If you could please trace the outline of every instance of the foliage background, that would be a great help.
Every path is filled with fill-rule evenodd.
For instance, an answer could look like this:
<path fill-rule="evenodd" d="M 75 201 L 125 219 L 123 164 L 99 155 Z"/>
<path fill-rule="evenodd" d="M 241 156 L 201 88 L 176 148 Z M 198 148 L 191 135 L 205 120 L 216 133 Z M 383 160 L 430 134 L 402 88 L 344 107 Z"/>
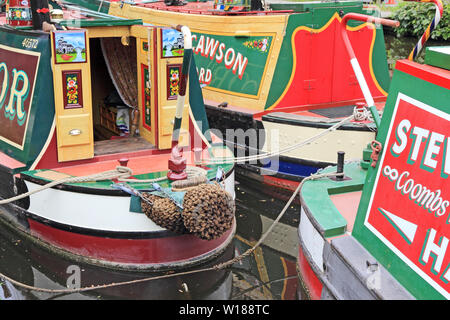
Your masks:
<path fill-rule="evenodd" d="M 435 6 L 433 3 L 429 3 L 407 2 L 405 1 L 400 3 L 393 11 L 391 18 L 400 22 L 400 26 L 394 30 L 397 37 L 404 36 L 420 37 L 424 32 L 429 24 L 432 20 L 435 14 Z M 444 10 L 443 15 L 438 25 L 431 34 L 430 38 L 434 40 L 443 40 L 445 41 L 450 40 L 450 0 L 443 0 Z"/>

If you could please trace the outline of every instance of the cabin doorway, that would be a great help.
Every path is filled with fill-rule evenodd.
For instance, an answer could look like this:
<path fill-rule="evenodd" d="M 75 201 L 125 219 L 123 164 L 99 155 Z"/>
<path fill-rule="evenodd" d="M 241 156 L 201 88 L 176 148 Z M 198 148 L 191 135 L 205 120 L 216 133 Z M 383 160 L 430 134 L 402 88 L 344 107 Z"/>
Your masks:
<path fill-rule="evenodd" d="M 141 116 L 139 105 L 139 79 L 136 46 L 136 38 L 132 37 L 123 38 L 119 37 L 90 38 L 91 78 L 93 113 L 94 139 L 94 156 L 117 153 L 124 153 L 150 149 L 154 149 L 155 145 L 149 139 L 142 136 L 138 121 Z"/>
<path fill-rule="evenodd" d="M 54 72 L 56 123 L 59 162 L 87 159 L 108 154 L 120 154 L 152 149 L 171 150 L 173 127 L 178 94 L 178 88 L 183 58 L 183 50 L 179 48 L 175 50 L 168 50 L 174 38 L 176 42 L 183 37 L 172 37 L 172 33 L 163 29 L 137 25 L 132 26 L 94 27 L 54 35 L 54 50 L 55 60 L 53 64 Z M 72 33 L 82 35 L 85 40 L 85 48 L 81 51 L 82 61 L 75 62 L 69 54 L 57 51 Z M 189 143 L 189 101 L 187 96 L 183 111 L 179 144 L 186 147 Z M 76 84 L 77 104 L 67 104 L 70 83 Z M 64 63 L 57 60 L 58 55 L 65 57 L 68 62 Z"/>

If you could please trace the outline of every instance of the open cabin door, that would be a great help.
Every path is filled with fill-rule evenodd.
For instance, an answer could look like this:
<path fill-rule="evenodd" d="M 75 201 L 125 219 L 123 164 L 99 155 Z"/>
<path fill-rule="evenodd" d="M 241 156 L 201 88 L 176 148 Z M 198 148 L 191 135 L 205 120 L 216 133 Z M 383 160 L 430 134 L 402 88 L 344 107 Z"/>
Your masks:
<path fill-rule="evenodd" d="M 136 38 L 137 67 L 138 75 L 138 104 L 140 112 L 139 127 L 139 131 L 141 136 L 151 143 L 156 146 L 158 145 L 158 114 L 157 110 L 158 100 L 158 95 L 156 73 L 156 57 L 154 41 L 156 41 L 156 29 L 139 26 L 134 26 L 132 29 L 132 33 Z"/>
<path fill-rule="evenodd" d="M 143 26 L 132 26 L 132 35 L 136 37 L 137 44 L 138 82 L 138 96 L 140 115 L 140 135 L 160 149 L 171 149 L 172 136 L 178 92 L 179 77 L 183 60 L 183 37 L 177 30 Z M 189 112 L 188 97 L 183 110 L 183 118 L 180 133 L 180 146 L 187 146 L 189 142 Z"/>
<path fill-rule="evenodd" d="M 53 31 L 51 36 L 52 46 L 52 62 L 55 106 L 58 161 L 60 162 L 84 159 L 93 158 L 94 154 L 94 146 L 91 89 L 91 81 L 89 51 L 89 43 L 87 34 L 87 30 L 81 29 L 66 31 Z"/>
<path fill-rule="evenodd" d="M 167 28 L 159 29 L 157 31 L 156 51 L 158 60 L 156 65 L 158 69 L 159 97 L 159 105 L 158 112 L 159 116 L 158 149 L 167 149 L 172 147 L 172 135 L 174 123 L 176 107 L 179 90 L 180 78 L 183 61 L 184 46 L 182 33 L 173 29 Z M 183 111 L 179 139 L 179 147 L 189 146 L 189 100 L 187 92 Z"/>

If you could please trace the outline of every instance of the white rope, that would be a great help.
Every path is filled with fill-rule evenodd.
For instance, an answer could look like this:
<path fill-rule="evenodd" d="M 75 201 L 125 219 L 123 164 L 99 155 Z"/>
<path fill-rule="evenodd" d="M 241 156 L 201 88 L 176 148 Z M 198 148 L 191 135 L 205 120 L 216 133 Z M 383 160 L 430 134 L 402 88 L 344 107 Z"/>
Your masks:
<path fill-rule="evenodd" d="M 27 197 L 31 195 L 52 187 L 65 183 L 76 183 L 105 180 L 119 179 L 128 177 L 132 175 L 132 171 L 129 167 L 117 166 L 115 170 L 107 171 L 86 176 L 76 177 L 68 177 L 53 181 L 38 188 L 34 190 L 6 199 L 0 200 L 0 205 L 8 204 L 9 203 Z"/>
<path fill-rule="evenodd" d="M 370 119 L 371 115 L 369 109 L 368 111 L 366 107 L 355 107 L 353 110 L 353 114 L 355 122 L 356 121 L 364 121 Z"/>
<path fill-rule="evenodd" d="M 207 172 L 205 169 L 199 167 L 191 166 L 187 166 L 186 171 L 187 175 L 187 179 L 191 179 L 194 178 L 201 176 L 205 176 L 206 178 Z M 164 176 L 156 178 L 150 179 L 128 179 L 124 178 L 118 179 L 119 182 L 136 183 L 150 183 L 162 181 L 167 179 L 167 178 L 166 174 Z"/>
<path fill-rule="evenodd" d="M 272 157 L 275 156 L 286 153 L 303 146 L 309 144 L 327 134 L 335 130 L 347 122 L 355 118 L 353 114 L 323 131 L 315 135 L 300 142 L 285 148 L 281 150 L 268 152 L 261 154 L 251 156 L 237 157 L 211 158 L 211 159 L 199 162 L 199 163 L 203 164 L 220 163 L 232 163 L 250 161 L 254 161 Z"/>

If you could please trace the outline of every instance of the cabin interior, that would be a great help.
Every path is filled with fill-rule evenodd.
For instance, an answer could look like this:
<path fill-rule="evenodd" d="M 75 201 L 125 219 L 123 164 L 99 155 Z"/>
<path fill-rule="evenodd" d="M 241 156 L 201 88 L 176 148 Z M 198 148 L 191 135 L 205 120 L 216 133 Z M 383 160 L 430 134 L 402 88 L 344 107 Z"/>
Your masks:
<path fill-rule="evenodd" d="M 105 59 L 102 47 L 102 41 L 116 42 L 120 42 L 120 38 L 94 38 L 89 40 L 90 44 L 90 59 L 96 63 L 91 63 L 92 112 L 93 118 L 94 142 L 94 155 L 151 149 L 155 148 L 155 145 L 146 139 L 139 135 L 139 128 L 136 127 L 138 119 L 133 119 L 133 107 L 126 104 L 121 97 L 113 81 Z M 137 68 L 135 59 L 122 61 L 123 70 L 129 71 L 134 76 L 130 80 L 134 80 L 129 83 L 128 92 L 134 95 L 137 102 Z M 128 46 L 124 46 L 126 52 L 135 57 L 136 55 L 136 38 L 131 38 Z M 133 120 L 137 122 L 133 125 Z"/>

